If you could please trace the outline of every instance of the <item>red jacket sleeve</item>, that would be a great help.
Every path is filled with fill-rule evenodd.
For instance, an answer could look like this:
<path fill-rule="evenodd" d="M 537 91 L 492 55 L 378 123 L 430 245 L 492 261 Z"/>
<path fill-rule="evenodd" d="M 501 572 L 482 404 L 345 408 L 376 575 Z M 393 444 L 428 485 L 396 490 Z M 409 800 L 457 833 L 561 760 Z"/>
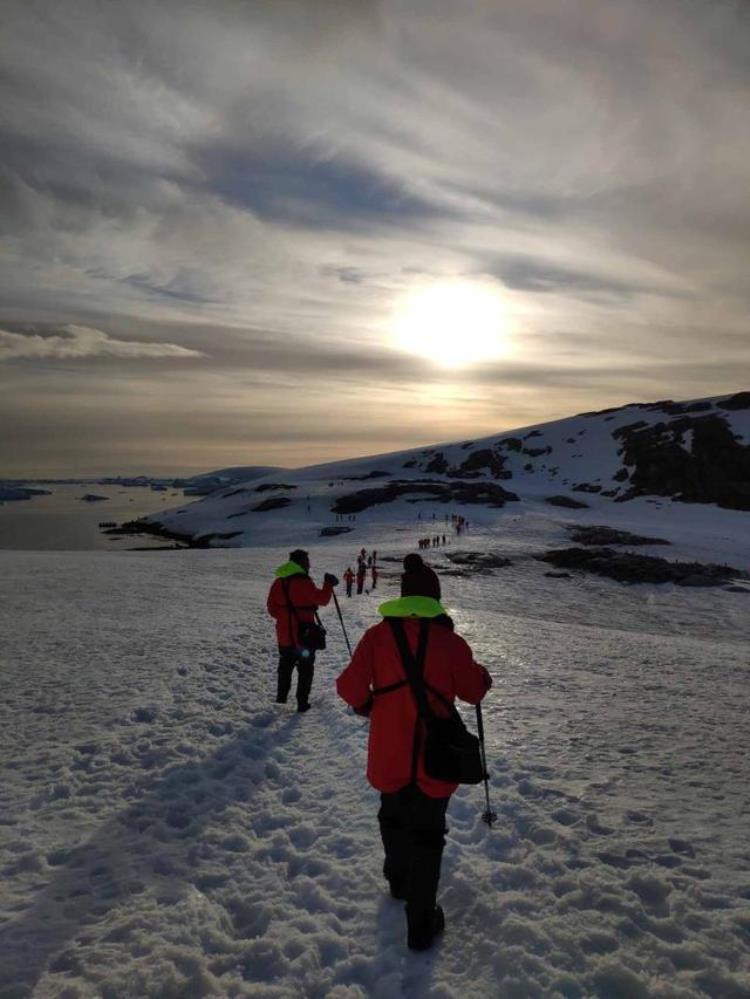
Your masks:
<path fill-rule="evenodd" d="M 303 582 L 296 584 L 294 602 L 301 605 L 305 604 L 321 606 L 325 606 L 330 602 L 333 591 L 333 587 L 329 583 L 324 583 L 323 587 L 318 589 L 309 577 L 302 577 Z"/>
<path fill-rule="evenodd" d="M 280 613 L 281 609 L 286 607 L 286 602 L 279 599 L 280 593 L 279 579 L 274 581 L 270 588 L 267 600 L 267 610 L 270 616 L 277 620 Z"/>
<path fill-rule="evenodd" d="M 475 662 L 471 649 L 466 641 L 458 635 L 454 635 L 456 647 L 452 670 L 454 687 L 457 696 L 462 700 L 475 705 L 480 702 L 492 685 L 492 679 L 485 667 Z"/>
<path fill-rule="evenodd" d="M 369 629 L 357 645 L 350 663 L 336 680 L 336 686 L 339 696 L 347 703 L 356 709 L 364 706 L 370 698 L 374 663 L 373 648 Z"/>

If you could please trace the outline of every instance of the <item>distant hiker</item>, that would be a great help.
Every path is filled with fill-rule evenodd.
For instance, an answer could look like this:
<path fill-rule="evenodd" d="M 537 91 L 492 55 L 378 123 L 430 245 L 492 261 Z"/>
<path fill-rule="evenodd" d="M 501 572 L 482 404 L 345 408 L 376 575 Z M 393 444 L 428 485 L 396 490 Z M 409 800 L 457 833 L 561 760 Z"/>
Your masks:
<path fill-rule="evenodd" d="M 406 900 L 407 940 L 410 950 L 427 950 L 445 926 L 443 909 L 435 903 L 446 829 L 445 818 L 449 798 L 459 785 L 427 776 L 424 758 L 425 724 L 419 716 L 416 700 L 406 673 L 404 653 L 416 657 L 416 671 L 423 677 L 430 709 L 437 716 L 446 717 L 455 697 L 474 704 L 480 702 L 493 682 L 485 668 L 475 662 L 469 645 L 452 630 L 452 624 L 439 601 L 439 579 L 417 554 L 406 557 L 401 598 L 384 603 L 378 610 L 385 620 L 369 628 L 357 646 L 350 664 L 337 679 L 337 693 L 359 714 L 370 717 L 367 779 L 382 794 L 378 818 L 385 855 L 383 872 L 394 898 Z"/>
<path fill-rule="evenodd" d="M 357 594 L 359 595 L 363 594 L 366 572 L 364 560 L 359 562 L 356 578 L 357 590 Z"/>
<path fill-rule="evenodd" d="M 372 555 L 373 564 L 374 566 L 377 562 L 377 551 L 373 550 Z"/>
<path fill-rule="evenodd" d="M 295 666 L 298 674 L 296 696 L 298 712 L 306 712 L 310 708 L 309 697 L 313 679 L 316 650 L 325 648 L 325 631 L 317 619 L 317 608 L 328 604 L 338 580 L 333 574 L 325 573 L 323 587 L 318 589 L 308 574 L 310 567 L 308 552 L 298 549 L 290 552 L 289 561 L 278 568 L 267 598 L 267 611 L 275 619 L 279 651 L 278 680 L 276 703 L 286 703 L 291 686 L 292 676 Z"/>
<path fill-rule="evenodd" d="M 373 564 L 371 568 L 371 589 L 374 590 L 376 589 L 378 577 L 378 571 L 377 567 Z"/>
<path fill-rule="evenodd" d="M 442 545 L 445 546 L 447 542 L 446 541 L 446 535 L 444 534 L 442 534 Z"/>
<path fill-rule="evenodd" d="M 367 558 L 367 566 L 368 568 L 372 566 L 372 556 L 370 553 Z"/>
<path fill-rule="evenodd" d="M 346 596 L 351 598 L 353 584 L 355 577 L 351 567 L 348 567 L 343 576 L 345 582 L 346 588 Z"/>

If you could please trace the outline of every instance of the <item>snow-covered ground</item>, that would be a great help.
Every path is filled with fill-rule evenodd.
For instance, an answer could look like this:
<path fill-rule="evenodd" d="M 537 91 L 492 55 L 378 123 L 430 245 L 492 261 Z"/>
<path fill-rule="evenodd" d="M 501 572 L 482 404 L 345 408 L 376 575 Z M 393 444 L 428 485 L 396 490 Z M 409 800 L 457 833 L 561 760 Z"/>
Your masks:
<path fill-rule="evenodd" d="M 452 799 L 441 892 L 448 923 L 443 941 L 426 956 L 406 952 L 403 907 L 384 892 L 374 793 L 364 782 L 366 722 L 346 712 L 332 686 L 347 656 L 333 608 L 324 611 L 331 639 L 317 666 L 312 711 L 302 717 L 273 703 L 276 644 L 263 605 L 273 569 L 288 553 L 279 547 L 139 553 L 4 553 L 0 597 L 3 615 L 0 822 L 0 997 L 248 997 L 598 997 L 608 999 L 750 996 L 750 860 L 748 795 L 750 593 L 644 585 L 626 586 L 598 578 L 551 579 L 530 553 L 567 542 L 561 521 L 582 521 L 581 513 L 530 509 L 521 516 L 511 505 L 446 549 L 502 551 L 514 564 L 491 575 L 443 578 L 446 604 L 496 683 L 485 706 L 493 802 L 500 820 L 491 832 L 481 823 L 482 788 L 463 789 Z M 584 519 L 669 535 L 675 547 L 653 553 L 750 564 L 749 516 L 695 508 L 675 526 L 669 509 L 638 502 L 607 508 L 618 517 Z M 424 527 L 412 519 L 311 546 L 313 575 L 342 570 L 362 544 L 394 559 L 411 550 Z M 376 604 L 396 590 L 398 564 L 385 561 L 377 593 L 341 601 L 352 639 L 376 619 Z M 442 551 L 430 555 L 439 570 L 449 565 Z"/>

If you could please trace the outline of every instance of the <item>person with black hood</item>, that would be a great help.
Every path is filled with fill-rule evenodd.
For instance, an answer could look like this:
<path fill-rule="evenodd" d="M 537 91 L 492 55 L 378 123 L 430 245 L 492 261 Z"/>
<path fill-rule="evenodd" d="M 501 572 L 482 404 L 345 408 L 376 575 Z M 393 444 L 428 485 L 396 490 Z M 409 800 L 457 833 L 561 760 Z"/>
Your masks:
<path fill-rule="evenodd" d="M 368 629 L 358 645 L 349 665 L 337 679 L 337 693 L 358 713 L 370 717 L 367 778 L 382 795 L 378 818 L 385 857 L 383 869 L 392 897 L 406 901 L 407 947 L 418 951 L 428 949 L 445 925 L 444 912 L 436 901 L 446 831 L 445 817 L 449 799 L 458 784 L 429 776 L 424 761 L 425 728 L 406 673 L 400 642 L 404 639 L 421 672 L 431 712 L 437 717 L 446 717 L 446 703 L 457 697 L 474 705 L 483 699 L 493 680 L 485 668 L 474 661 L 472 649 L 453 629 L 453 623 L 440 602 L 440 583 L 436 573 L 415 553 L 404 559 L 400 599 L 388 601 L 378 609 L 384 620 Z"/>
<path fill-rule="evenodd" d="M 337 577 L 329 573 L 324 574 L 324 586 L 319 590 L 309 576 L 310 562 L 307 551 L 297 549 L 290 553 L 289 560 L 278 568 L 267 598 L 267 612 L 275 619 L 279 651 L 278 680 L 276 703 L 286 703 L 291 686 L 293 672 L 296 666 L 298 675 L 296 697 L 299 712 L 306 712 L 310 708 L 309 697 L 313 680 L 316 649 L 324 647 L 320 643 L 325 632 L 316 620 L 318 607 L 327 605 L 338 582 Z"/>

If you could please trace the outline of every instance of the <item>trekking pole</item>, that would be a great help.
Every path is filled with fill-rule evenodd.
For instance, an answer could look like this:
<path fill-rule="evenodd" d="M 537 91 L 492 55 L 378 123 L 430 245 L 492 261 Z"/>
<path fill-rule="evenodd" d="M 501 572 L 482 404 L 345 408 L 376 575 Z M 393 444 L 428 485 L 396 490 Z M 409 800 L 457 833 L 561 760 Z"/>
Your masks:
<path fill-rule="evenodd" d="M 350 659 L 352 655 L 352 651 L 342 614 L 338 600 L 335 592 L 332 592 L 334 602 L 342 628 Z"/>
<path fill-rule="evenodd" d="M 481 704 L 477 704 L 476 709 L 477 725 L 482 766 L 484 773 L 484 782 L 486 802 L 486 809 L 482 816 L 482 821 L 486 823 L 490 829 L 497 818 L 497 814 L 492 808 L 490 803 L 488 778 L 489 774 L 487 769 L 483 719 Z"/>

